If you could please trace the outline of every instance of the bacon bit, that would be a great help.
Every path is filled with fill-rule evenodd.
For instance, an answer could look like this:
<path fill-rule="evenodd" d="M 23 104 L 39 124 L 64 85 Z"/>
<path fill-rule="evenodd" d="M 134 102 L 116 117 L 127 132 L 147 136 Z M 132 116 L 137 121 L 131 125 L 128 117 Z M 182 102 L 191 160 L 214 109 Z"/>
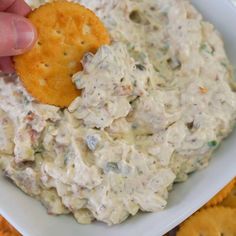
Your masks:
<path fill-rule="evenodd" d="M 208 92 L 208 89 L 204 87 L 199 87 L 200 93 L 205 94 Z"/>
<path fill-rule="evenodd" d="M 116 88 L 116 93 L 117 91 L 118 95 L 123 96 L 127 96 L 131 94 L 132 93 L 132 89 L 131 85 L 124 85 L 120 86 Z"/>
<path fill-rule="evenodd" d="M 9 122 L 10 121 L 6 118 L 3 118 L 2 123 L 2 125 L 7 125 Z"/>
<path fill-rule="evenodd" d="M 33 121 L 35 117 L 35 114 L 31 112 L 29 112 L 25 118 L 27 119 L 25 120 L 32 121 Z"/>
<path fill-rule="evenodd" d="M 31 129 L 30 128 L 29 133 L 31 140 L 32 143 L 35 143 L 38 137 L 38 134 L 35 130 Z"/>

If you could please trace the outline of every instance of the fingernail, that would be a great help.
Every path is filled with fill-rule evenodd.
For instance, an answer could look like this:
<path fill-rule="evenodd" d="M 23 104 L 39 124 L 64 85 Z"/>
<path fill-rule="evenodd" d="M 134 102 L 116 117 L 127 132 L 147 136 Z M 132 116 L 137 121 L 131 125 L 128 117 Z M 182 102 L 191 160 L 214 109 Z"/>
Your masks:
<path fill-rule="evenodd" d="M 29 47 L 32 43 L 34 41 L 35 33 L 31 24 L 26 21 L 18 19 L 14 21 L 14 24 L 16 32 L 16 36 L 15 49 L 19 50 L 20 49 L 25 49 Z"/>

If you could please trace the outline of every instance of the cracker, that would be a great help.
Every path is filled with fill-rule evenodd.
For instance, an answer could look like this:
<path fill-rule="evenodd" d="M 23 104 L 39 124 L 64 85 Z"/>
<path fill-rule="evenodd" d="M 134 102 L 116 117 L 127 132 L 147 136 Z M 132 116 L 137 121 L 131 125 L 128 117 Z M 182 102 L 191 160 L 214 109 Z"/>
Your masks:
<path fill-rule="evenodd" d="M 216 206 L 218 207 L 213 207 L 205 209 L 204 208 L 189 218 L 183 223 L 181 224 L 179 229 L 177 233 L 177 236 L 193 236 L 206 235 L 213 236 L 224 235 L 231 236 L 236 235 L 236 209 L 231 208 L 227 208 L 220 206 Z"/>
<path fill-rule="evenodd" d="M 236 177 L 235 180 L 235 185 L 231 192 L 230 193 L 223 201 L 221 204 L 222 205 L 226 207 L 229 207 L 236 208 Z"/>
<path fill-rule="evenodd" d="M 214 206 L 220 203 L 229 195 L 233 188 L 235 184 L 235 179 L 234 179 L 229 183 L 219 192 L 207 203 L 206 202 L 205 207 L 209 207 Z"/>
<path fill-rule="evenodd" d="M 21 236 L 21 234 L 12 226 L 1 216 L 0 217 L 0 236 Z"/>
<path fill-rule="evenodd" d="M 81 93 L 76 88 L 72 81 L 72 75 L 82 69 L 81 60 L 83 56 L 86 52 L 90 52 L 95 53 L 99 47 L 110 42 L 109 34 L 97 16 L 93 12 L 77 3 L 62 1 L 58 1 L 46 4 L 33 11 L 28 17 L 37 29 L 38 35 L 38 39 L 34 47 L 28 52 L 22 55 L 14 57 L 16 71 L 28 92 L 40 102 L 66 108 Z"/>

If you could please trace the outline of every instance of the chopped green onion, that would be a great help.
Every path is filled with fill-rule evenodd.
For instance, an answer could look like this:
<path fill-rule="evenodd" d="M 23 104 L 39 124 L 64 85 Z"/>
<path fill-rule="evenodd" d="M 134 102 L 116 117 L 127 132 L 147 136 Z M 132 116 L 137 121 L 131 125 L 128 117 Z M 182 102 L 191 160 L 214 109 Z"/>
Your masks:
<path fill-rule="evenodd" d="M 202 43 L 200 47 L 200 51 L 204 51 L 209 54 L 213 55 L 215 51 L 215 50 L 212 46 L 207 44 L 208 43 Z"/>
<path fill-rule="evenodd" d="M 213 141 L 209 141 L 208 144 L 209 147 L 216 147 L 218 143 L 217 142 L 216 140 L 211 140 Z"/>
<path fill-rule="evenodd" d="M 224 62 L 219 63 L 224 67 L 226 68 L 227 66 L 228 65 Z"/>

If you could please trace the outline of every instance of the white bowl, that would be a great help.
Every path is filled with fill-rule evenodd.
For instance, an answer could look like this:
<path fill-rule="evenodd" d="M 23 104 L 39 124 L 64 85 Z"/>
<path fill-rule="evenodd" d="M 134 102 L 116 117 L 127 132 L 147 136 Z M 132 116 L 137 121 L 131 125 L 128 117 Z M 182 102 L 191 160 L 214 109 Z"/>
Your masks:
<path fill-rule="evenodd" d="M 109 227 L 104 224 L 98 223 L 90 225 L 79 225 L 71 216 L 61 216 L 59 217 L 47 215 L 46 211 L 39 202 L 27 196 L 18 189 L 11 183 L 4 178 L 0 176 L 0 213 L 5 217 L 25 236 L 50 236 L 54 235 L 61 236 L 73 236 L 77 235 L 86 236 L 144 236 L 157 236 L 165 233 L 177 225 L 193 213 L 205 203 L 236 175 L 236 132 L 234 132 L 223 144 L 215 154 L 208 168 L 193 174 L 187 182 L 176 185 L 170 195 L 168 206 L 164 211 L 157 213 L 153 213 L 141 214 L 128 220 L 121 225 Z M 223 35 L 227 51 L 232 63 L 236 67 L 236 32 L 235 28 L 236 18 L 236 7 L 228 0 L 191 0 L 203 14 L 207 20 L 212 21 Z"/>

